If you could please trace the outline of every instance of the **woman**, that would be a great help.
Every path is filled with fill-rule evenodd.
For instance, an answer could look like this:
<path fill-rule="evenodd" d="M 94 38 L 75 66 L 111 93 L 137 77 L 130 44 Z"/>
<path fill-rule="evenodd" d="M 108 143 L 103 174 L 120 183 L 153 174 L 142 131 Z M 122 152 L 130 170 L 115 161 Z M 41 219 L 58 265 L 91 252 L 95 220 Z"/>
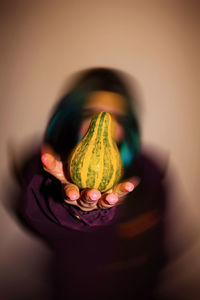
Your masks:
<path fill-rule="evenodd" d="M 104 68 L 98 68 L 85 71 L 80 76 L 69 92 L 58 104 L 48 124 L 41 150 L 41 157 L 42 165 L 37 159 L 26 168 L 26 191 L 24 195 L 23 215 L 30 225 L 40 234 L 44 237 L 54 252 L 53 278 L 55 299 L 113 299 L 122 297 L 128 299 L 152 299 L 159 272 L 164 262 L 162 222 L 165 197 L 165 191 L 162 182 L 163 174 L 153 161 L 140 152 L 140 140 L 138 123 L 132 107 L 132 100 L 127 88 L 119 72 Z M 115 123 L 115 129 L 114 136 L 120 151 L 124 172 L 123 180 L 106 193 L 101 193 L 96 189 L 88 189 L 80 191 L 78 187 L 71 182 L 66 172 L 67 168 L 66 163 L 71 151 L 86 132 L 93 114 L 101 111 L 107 111 L 112 115 Z"/>

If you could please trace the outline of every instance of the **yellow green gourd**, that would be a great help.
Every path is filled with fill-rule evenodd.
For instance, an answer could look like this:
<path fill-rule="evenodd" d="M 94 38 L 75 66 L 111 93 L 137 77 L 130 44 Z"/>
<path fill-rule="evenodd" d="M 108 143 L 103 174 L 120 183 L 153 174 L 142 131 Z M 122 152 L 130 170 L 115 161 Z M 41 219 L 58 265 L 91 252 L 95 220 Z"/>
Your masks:
<path fill-rule="evenodd" d="M 102 192 L 104 192 L 112 188 L 119 180 L 121 176 L 122 172 L 122 165 L 119 151 L 116 143 L 113 137 L 113 125 L 112 118 L 110 114 L 106 112 L 101 112 L 94 115 L 92 118 L 88 131 L 72 152 L 69 165 L 70 176 L 72 181 L 81 189 L 89 188 L 89 189 L 93 188 L 97 189 Z"/>

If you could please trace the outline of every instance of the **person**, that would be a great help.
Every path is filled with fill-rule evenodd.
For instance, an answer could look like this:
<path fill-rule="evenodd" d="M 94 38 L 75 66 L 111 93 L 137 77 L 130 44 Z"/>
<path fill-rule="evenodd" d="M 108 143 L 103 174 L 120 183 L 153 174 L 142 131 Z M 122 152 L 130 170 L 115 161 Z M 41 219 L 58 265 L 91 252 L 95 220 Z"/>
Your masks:
<path fill-rule="evenodd" d="M 140 130 L 133 106 L 133 99 L 120 72 L 109 68 L 92 68 L 81 73 L 69 91 L 56 106 L 47 126 L 41 148 L 41 152 L 36 154 L 26 166 L 23 172 L 23 197 L 22 214 L 27 223 L 48 243 L 54 253 L 52 268 L 52 299 L 114 299 L 122 297 L 126 299 L 153 299 L 160 271 L 166 263 L 166 255 L 164 247 L 164 214 L 166 198 L 166 188 L 163 182 L 164 171 L 151 157 L 141 152 Z M 119 149 L 124 171 L 121 181 L 108 191 L 102 193 L 96 189 L 85 189 L 81 190 L 71 181 L 68 172 L 68 162 L 71 152 L 87 131 L 92 115 L 102 111 L 108 112 L 112 115 L 114 124 L 114 138 Z"/>

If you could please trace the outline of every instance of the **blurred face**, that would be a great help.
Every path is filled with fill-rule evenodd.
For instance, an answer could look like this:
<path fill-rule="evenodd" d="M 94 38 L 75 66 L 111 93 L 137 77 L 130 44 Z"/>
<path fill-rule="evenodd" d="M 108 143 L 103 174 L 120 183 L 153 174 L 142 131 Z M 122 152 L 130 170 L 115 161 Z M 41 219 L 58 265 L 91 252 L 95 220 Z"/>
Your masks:
<path fill-rule="evenodd" d="M 122 126 L 119 121 L 121 117 L 122 118 L 126 116 L 127 108 L 127 104 L 125 99 L 120 95 L 112 92 L 102 91 L 98 91 L 91 93 L 91 94 L 86 101 L 84 105 L 83 112 L 84 117 L 80 128 L 79 134 L 81 137 L 84 136 L 87 131 L 88 130 L 92 115 L 99 112 L 103 111 L 108 112 L 112 115 L 114 124 L 114 137 L 116 142 L 119 143 L 123 139 L 124 135 L 124 130 Z"/>

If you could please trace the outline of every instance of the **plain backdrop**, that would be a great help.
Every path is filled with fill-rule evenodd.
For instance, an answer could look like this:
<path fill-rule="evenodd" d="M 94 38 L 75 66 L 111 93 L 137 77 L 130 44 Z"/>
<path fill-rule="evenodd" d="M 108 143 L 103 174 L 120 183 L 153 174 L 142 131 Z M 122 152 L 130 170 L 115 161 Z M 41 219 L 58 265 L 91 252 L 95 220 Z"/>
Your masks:
<path fill-rule="evenodd" d="M 199 258 L 200 248 L 200 206 L 199 202 L 200 186 L 200 160 L 199 119 L 200 111 L 199 88 L 199 22 L 200 18 L 198 1 L 136 1 L 132 0 L 98 1 L 82 0 L 76 1 L 30 1 L 14 0 L 12 1 L 1 1 L 1 65 L 0 132 L 1 141 L 0 148 L 1 162 L 0 245 L 0 279 L 1 299 L 38 299 L 42 295 L 48 298 L 49 288 L 45 275 L 48 259 L 51 255 L 48 249 L 34 236 L 25 231 L 15 217 L 7 202 L 18 190 L 11 175 L 9 164 L 11 150 L 19 161 L 25 147 L 30 144 L 34 146 L 41 137 L 52 108 L 68 85 L 73 74 L 85 68 L 99 66 L 111 67 L 123 70 L 129 74 L 131 86 L 138 96 L 140 111 L 139 115 L 142 129 L 142 145 L 151 149 L 157 149 L 158 156 L 168 158 L 168 176 L 174 184 L 172 197 L 168 207 L 169 233 L 166 239 L 166 243 L 173 258 L 170 264 L 163 273 L 159 291 L 165 299 L 200 299 L 199 283 L 200 273 L 200 262 Z"/>

